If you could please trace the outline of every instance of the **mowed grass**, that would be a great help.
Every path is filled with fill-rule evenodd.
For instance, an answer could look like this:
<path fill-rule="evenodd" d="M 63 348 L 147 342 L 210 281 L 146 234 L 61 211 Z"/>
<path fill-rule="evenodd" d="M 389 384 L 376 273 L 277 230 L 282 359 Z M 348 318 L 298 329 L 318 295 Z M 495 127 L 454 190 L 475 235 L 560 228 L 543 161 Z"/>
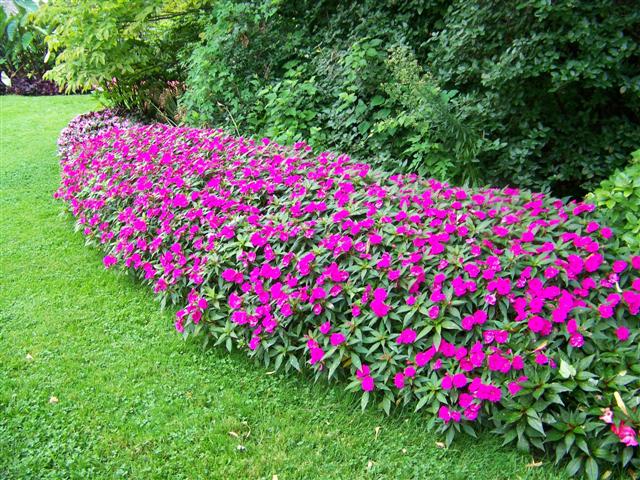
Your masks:
<path fill-rule="evenodd" d="M 61 128 L 75 115 L 98 106 L 89 96 L 45 98 L 0 97 L 0 479 L 92 478 L 171 478 L 290 479 L 373 478 L 470 479 L 561 478 L 561 474 L 546 464 L 540 467 L 530 466 L 532 458 L 500 445 L 499 439 L 486 434 L 479 439 L 460 439 L 447 449 L 437 447 L 438 435 L 426 430 L 424 417 L 406 412 L 389 418 L 371 408 L 361 414 L 358 400 L 338 386 L 314 385 L 302 376 L 275 375 L 241 355 L 219 350 L 203 351 L 198 340 L 184 341 L 173 329 L 171 312 L 161 312 L 149 289 L 134 282 L 126 274 L 103 270 L 101 252 L 84 246 L 82 235 L 73 231 L 72 219 L 61 214 L 63 206 L 51 197 L 60 177 L 55 143 Z"/>

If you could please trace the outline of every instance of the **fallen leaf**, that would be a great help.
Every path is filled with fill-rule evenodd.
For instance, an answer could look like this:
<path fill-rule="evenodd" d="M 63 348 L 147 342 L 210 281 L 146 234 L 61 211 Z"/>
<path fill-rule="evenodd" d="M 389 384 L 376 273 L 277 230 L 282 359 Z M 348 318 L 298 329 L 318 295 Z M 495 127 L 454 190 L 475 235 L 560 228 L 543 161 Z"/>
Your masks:
<path fill-rule="evenodd" d="M 375 427 L 375 439 L 377 440 L 378 437 L 380 432 L 381 428 L 382 427 L 379 426 Z"/>
<path fill-rule="evenodd" d="M 278 477 L 279 476 L 275 474 L 273 475 L 272 476 L 272 480 L 279 480 Z"/>
<path fill-rule="evenodd" d="M 25 358 L 27 362 L 28 361 L 32 361 L 33 360 L 33 356 L 31 354 L 27 354 Z"/>
<path fill-rule="evenodd" d="M 539 467 L 543 465 L 543 463 L 542 461 L 536 462 L 535 460 L 531 460 L 533 461 L 525 466 L 528 468 L 535 468 Z"/>
<path fill-rule="evenodd" d="M 49 403 L 52 404 L 56 404 L 60 401 L 59 400 L 56 396 L 51 396 L 49 400 Z"/>
<path fill-rule="evenodd" d="M 624 414 L 628 416 L 628 412 L 625 404 L 621 397 L 620 393 L 616 391 L 615 393 L 614 391 L 614 398 L 618 407 Z"/>
<path fill-rule="evenodd" d="M 237 445 L 237 450 L 242 452 L 246 451 L 246 447 L 243 445 Z"/>
<path fill-rule="evenodd" d="M 402 448 L 402 450 L 401 450 L 403 454 L 406 454 L 407 453 L 407 449 L 406 448 Z"/>
<path fill-rule="evenodd" d="M 438 441 L 435 442 L 436 447 L 444 449 L 445 447 L 446 449 L 446 447 L 445 443 Z"/>
<path fill-rule="evenodd" d="M 373 468 L 374 462 L 370 460 L 369 460 L 367 466 L 367 470 L 371 470 L 372 466 Z"/>
<path fill-rule="evenodd" d="M 233 431 L 229 431 L 228 434 L 233 437 L 236 438 L 240 437 L 239 436 L 239 434 Z"/>

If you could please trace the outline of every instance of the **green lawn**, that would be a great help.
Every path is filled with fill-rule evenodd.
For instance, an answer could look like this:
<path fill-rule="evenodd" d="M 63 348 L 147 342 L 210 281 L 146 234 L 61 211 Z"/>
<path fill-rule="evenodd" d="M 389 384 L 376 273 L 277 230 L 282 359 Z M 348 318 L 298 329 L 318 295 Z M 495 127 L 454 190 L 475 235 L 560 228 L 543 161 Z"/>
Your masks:
<path fill-rule="evenodd" d="M 464 479 L 561 478 L 550 466 L 528 467 L 532 459 L 503 446 L 488 434 L 479 440 L 461 439 L 447 449 L 437 447 L 438 436 L 426 430 L 422 417 L 408 413 L 388 419 L 372 408 L 361 414 L 358 400 L 343 392 L 340 386 L 311 385 L 303 378 L 272 375 L 243 356 L 215 350 L 203 352 L 198 341 L 184 341 L 174 331 L 171 312 L 161 312 L 149 289 L 133 282 L 126 274 L 103 270 L 101 253 L 83 245 L 82 235 L 74 233 L 71 218 L 61 215 L 63 205 L 51 198 L 60 176 L 54 147 L 59 131 L 73 116 L 97 106 L 90 97 L 0 97 L 0 479 L 9 478 L 177 478 L 324 478 L 379 478 Z M 49 403 L 54 395 L 59 403 Z"/>

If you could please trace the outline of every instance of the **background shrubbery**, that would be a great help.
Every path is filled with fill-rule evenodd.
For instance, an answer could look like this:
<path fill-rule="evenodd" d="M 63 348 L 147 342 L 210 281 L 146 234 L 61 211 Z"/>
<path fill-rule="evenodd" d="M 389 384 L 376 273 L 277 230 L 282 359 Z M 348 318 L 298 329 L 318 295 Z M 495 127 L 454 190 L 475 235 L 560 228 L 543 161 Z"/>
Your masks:
<path fill-rule="evenodd" d="M 99 2 L 88 0 L 78 0 L 71 2 L 53 0 L 39 10 L 39 20 L 50 28 L 48 44 L 57 55 L 55 65 L 46 75 L 68 91 L 92 88 L 98 90 L 107 105 L 122 107 L 167 121 L 173 121 L 177 107 L 176 100 L 183 90 L 184 69 L 179 63 L 179 54 L 195 41 L 209 19 L 206 13 L 211 0 L 119 0 Z"/>
<path fill-rule="evenodd" d="M 59 89 L 53 81 L 43 79 L 50 57 L 45 41 L 46 30 L 35 24 L 33 15 L 39 6 L 32 0 L 10 0 L 0 6 L 0 94 L 37 95 L 56 95 Z"/>
<path fill-rule="evenodd" d="M 193 121 L 274 136 L 284 142 L 306 137 L 313 145 L 336 148 L 373 161 L 383 167 L 417 172 L 458 182 L 466 179 L 499 185 L 512 184 L 579 196 L 627 162 L 629 153 L 640 144 L 640 51 L 638 47 L 640 12 L 634 2 L 481 2 L 395 1 L 337 2 L 227 2 L 216 3 L 202 42 L 189 57 L 187 87 L 183 102 Z"/>
<path fill-rule="evenodd" d="M 49 77 L 68 87 L 98 86 L 112 105 L 134 107 L 166 121 L 182 121 L 271 137 L 284 143 L 304 139 L 314 146 L 340 150 L 389 170 L 419 173 L 459 183 L 527 186 L 577 198 L 595 187 L 616 169 L 627 165 L 630 152 L 640 146 L 640 11 L 634 1 L 548 2 L 521 0 L 516 2 L 444 1 L 436 0 L 339 2 L 332 0 L 309 1 L 165 0 L 99 3 L 80 0 L 73 2 L 53 2 L 42 10 L 41 19 L 53 28 L 48 43 L 59 55 Z"/>

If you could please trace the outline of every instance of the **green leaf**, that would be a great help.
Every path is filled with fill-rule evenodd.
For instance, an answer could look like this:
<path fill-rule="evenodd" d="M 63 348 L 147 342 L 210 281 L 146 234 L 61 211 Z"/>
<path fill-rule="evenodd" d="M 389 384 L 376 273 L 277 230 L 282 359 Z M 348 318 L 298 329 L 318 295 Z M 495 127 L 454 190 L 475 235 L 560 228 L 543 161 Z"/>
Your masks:
<path fill-rule="evenodd" d="M 374 107 L 383 104 L 385 100 L 384 97 L 380 96 L 381 95 L 377 95 L 373 97 L 371 101 L 371 106 Z"/>
<path fill-rule="evenodd" d="M 576 368 L 571 365 L 564 360 L 560 361 L 559 373 L 561 377 L 566 379 L 570 377 L 572 377 L 576 375 Z"/>
<path fill-rule="evenodd" d="M 582 465 L 582 460 L 580 457 L 576 457 L 569 462 L 566 468 L 566 471 L 569 477 L 574 477 L 579 471 Z"/>
<path fill-rule="evenodd" d="M 585 471 L 586 475 L 589 480 L 597 480 L 598 478 L 599 470 L 597 462 L 591 457 L 590 457 L 586 460 L 585 465 Z"/>
<path fill-rule="evenodd" d="M 363 412 L 366 408 L 367 404 L 368 404 L 370 395 L 369 392 L 365 392 L 362 394 L 361 401 L 361 408 Z"/>
<path fill-rule="evenodd" d="M 293 368 L 294 368 L 298 371 L 301 371 L 299 363 L 297 359 L 294 355 L 290 355 L 289 358 L 289 362 Z"/>

